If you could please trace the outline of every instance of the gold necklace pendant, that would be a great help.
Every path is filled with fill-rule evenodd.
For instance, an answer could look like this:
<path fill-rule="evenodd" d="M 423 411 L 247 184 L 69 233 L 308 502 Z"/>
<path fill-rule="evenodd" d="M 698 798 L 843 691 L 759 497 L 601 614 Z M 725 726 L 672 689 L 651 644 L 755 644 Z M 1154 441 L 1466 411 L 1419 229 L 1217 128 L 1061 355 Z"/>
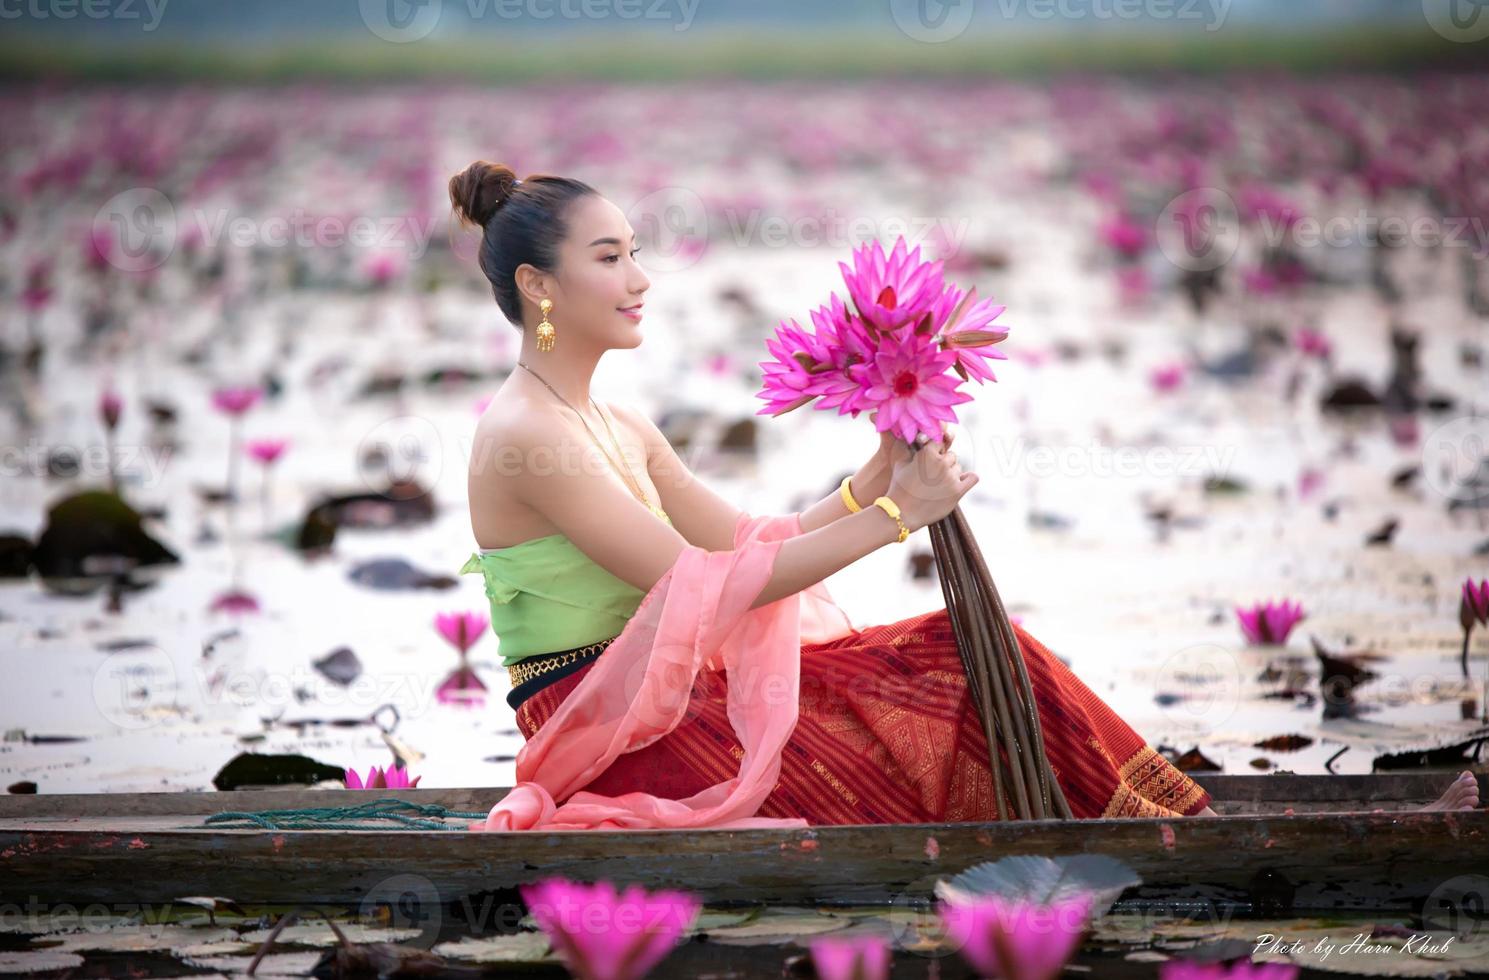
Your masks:
<path fill-rule="evenodd" d="M 601 443 L 594 431 L 582 414 L 545 380 L 522 361 L 516 362 L 546 386 L 559 400 L 573 411 L 580 419 L 595 446 L 621 478 L 635 498 L 660 518 L 671 526 L 671 520 L 659 506 L 651 504 L 628 465 L 624 465 L 624 452 L 619 445 L 605 415 L 591 396 L 590 401 L 592 406 L 600 416 L 605 428 L 622 459 L 622 463 L 618 464 Z"/>

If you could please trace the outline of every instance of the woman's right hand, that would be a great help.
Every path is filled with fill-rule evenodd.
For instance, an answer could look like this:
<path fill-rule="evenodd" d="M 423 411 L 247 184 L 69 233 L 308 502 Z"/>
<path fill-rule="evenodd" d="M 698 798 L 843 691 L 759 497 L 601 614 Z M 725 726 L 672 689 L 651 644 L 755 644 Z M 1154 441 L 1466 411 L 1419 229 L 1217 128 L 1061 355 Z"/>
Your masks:
<path fill-rule="evenodd" d="M 888 495 L 901 509 L 901 518 L 912 532 L 948 516 L 957 506 L 960 500 L 980 479 L 977 474 L 963 472 L 946 438 L 925 444 L 915 451 L 901 439 L 895 438 L 891 452 L 893 468 Z"/>

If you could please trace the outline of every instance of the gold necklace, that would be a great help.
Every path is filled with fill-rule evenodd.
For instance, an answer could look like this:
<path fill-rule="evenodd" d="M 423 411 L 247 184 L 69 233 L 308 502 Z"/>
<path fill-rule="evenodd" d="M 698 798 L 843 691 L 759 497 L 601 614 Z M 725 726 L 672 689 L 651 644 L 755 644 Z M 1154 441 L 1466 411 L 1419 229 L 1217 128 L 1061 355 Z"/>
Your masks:
<path fill-rule="evenodd" d="M 617 463 L 603 446 L 592 428 L 582 414 L 547 382 L 521 360 L 517 362 L 521 366 L 536 378 L 579 417 L 595 445 L 628 486 L 634 496 L 658 517 L 670 525 L 672 519 L 658 506 L 652 505 L 627 465 L 623 466 Z M 618 455 L 624 460 L 624 454 L 604 413 L 590 396 L 590 401 L 593 408 L 599 414 Z"/>

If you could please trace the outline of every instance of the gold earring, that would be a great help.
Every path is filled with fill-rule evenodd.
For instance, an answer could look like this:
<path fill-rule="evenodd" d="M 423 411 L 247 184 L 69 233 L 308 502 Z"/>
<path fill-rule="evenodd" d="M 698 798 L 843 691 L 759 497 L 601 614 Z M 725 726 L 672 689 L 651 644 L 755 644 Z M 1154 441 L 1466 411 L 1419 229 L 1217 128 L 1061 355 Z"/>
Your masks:
<path fill-rule="evenodd" d="M 548 321 L 548 315 L 554 305 L 550 299 L 545 298 L 540 301 L 540 308 L 542 315 L 542 320 L 537 328 L 537 351 L 546 352 L 553 350 L 556 336 L 555 327 Z"/>

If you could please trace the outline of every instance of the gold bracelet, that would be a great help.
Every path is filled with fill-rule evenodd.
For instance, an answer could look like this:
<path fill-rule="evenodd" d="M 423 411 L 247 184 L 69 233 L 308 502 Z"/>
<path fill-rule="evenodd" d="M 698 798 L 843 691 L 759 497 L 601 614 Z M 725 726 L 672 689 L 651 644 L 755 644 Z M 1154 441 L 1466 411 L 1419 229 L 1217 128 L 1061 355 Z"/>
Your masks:
<path fill-rule="evenodd" d="M 901 518 L 899 506 L 888 496 L 880 496 L 873 501 L 873 505 L 881 508 L 895 520 L 900 529 L 897 543 L 902 543 L 908 538 L 910 531 Z"/>
<path fill-rule="evenodd" d="M 859 512 L 862 508 L 852 496 L 850 488 L 850 482 L 852 473 L 844 477 L 840 485 L 840 495 L 845 505 L 850 513 L 854 513 Z"/>

